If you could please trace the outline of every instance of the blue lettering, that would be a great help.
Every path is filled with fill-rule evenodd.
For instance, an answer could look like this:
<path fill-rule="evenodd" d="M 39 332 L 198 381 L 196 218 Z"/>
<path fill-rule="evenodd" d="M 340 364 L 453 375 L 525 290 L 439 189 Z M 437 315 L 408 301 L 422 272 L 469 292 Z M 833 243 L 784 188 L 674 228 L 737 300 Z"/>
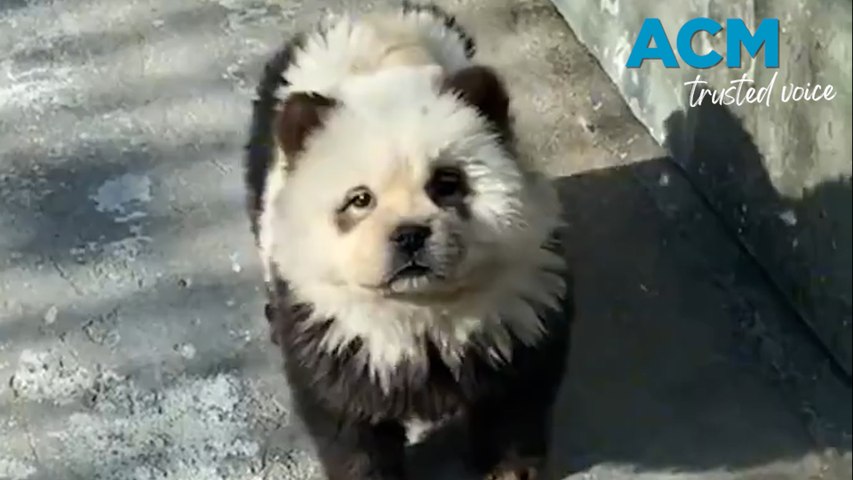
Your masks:
<path fill-rule="evenodd" d="M 713 50 L 706 54 L 702 55 L 696 54 L 691 45 L 694 35 L 700 31 L 708 32 L 712 37 L 722 30 L 722 26 L 714 20 L 704 17 L 700 17 L 689 20 L 680 29 L 677 38 L 677 49 L 680 56 L 689 66 L 698 69 L 704 69 L 712 67 L 721 62 L 723 58 L 720 54 Z"/>
<path fill-rule="evenodd" d="M 670 68 L 678 68 L 678 63 L 667 37 L 666 33 L 659 19 L 653 18 L 645 18 L 626 64 L 626 68 L 640 68 L 644 60 L 653 59 L 661 59 L 665 67 Z M 652 39 L 655 43 L 655 47 L 650 46 Z"/>
<path fill-rule="evenodd" d="M 730 68 L 741 68 L 742 58 L 741 47 L 744 47 L 748 55 L 754 59 L 764 47 L 764 67 L 769 68 L 779 68 L 780 33 L 779 20 L 772 18 L 761 19 L 753 35 L 749 30 L 742 19 L 731 18 L 726 20 L 726 65 Z M 645 18 L 626 63 L 626 68 L 640 68 L 645 60 L 660 59 L 666 68 L 679 68 L 678 61 L 660 20 L 656 18 Z M 713 37 L 724 28 L 712 18 L 700 17 L 687 21 L 679 30 L 677 37 L 676 48 L 681 59 L 692 68 L 705 69 L 718 65 L 724 58 L 721 54 L 713 50 L 702 55 L 697 54 L 692 47 L 692 40 L 698 32 L 705 32 Z"/>
<path fill-rule="evenodd" d="M 741 45 L 745 48 L 750 57 L 755 58 L 762 46 L 765 46 L 764 68 L 779 68 L 779 35 L 780 31 L 778 19 L 769 18 L 761 21 L 756 29 L 755 35 L 751 35 L 742 19 L 728 19 L 726 23 L 727 35 L 727 67 L 732 68 L 741 68 Z"/>

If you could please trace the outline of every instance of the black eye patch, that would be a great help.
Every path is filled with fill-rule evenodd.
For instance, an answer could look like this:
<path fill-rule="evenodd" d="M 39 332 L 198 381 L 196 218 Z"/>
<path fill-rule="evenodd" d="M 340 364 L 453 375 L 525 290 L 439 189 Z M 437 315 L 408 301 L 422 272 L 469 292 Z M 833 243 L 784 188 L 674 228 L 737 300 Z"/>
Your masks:
<path fill-rule="evenodd" d="M 461 208 L 460 212 L 467 211 L 464 207 L 464 199 L 471 192 L 464 173 L 459 168 L 453 167 L 438 167 L 434 171 L 426 185 L 425 190 L 430 199 L 438 206 L 442 208 Z"/>

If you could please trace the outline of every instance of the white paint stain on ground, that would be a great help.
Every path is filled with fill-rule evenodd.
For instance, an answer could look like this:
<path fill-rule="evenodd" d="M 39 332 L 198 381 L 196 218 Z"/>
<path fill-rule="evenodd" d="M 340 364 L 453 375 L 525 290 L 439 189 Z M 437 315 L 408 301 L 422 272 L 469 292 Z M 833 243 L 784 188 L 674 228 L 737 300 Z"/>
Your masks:
<path fill-rule="evenodd" d="M 196 354 L 196 349 L 193 345 L 188 343 L 184 343 L 176 346 L 175 350 L 185 359 L 190 360 L 194 358 Z"/>
<path fill-rule="evenodd" d="M 253 421 L 263 414 L 258 411 L 263 402 L 259 402 L 255 393 L 245 382 L 230 373 L 204 378 L 180 378 L 174 385 L 154 391 L 140 388 L 131 380 L 113 375 L 104 376 L 99 382 L 97 400 L 91 412 L 71 415 L 65 430 L 51 435 L 61 440 L 69 467 L 82 478 L 96 478 L 106 480 L 147 480 L 153 478 L 165 478 L 177 480 L 260 480 L 263 468 L 261 449 L 252 430 Z M 300 460 L 299 470 L 313 471 L 312 458 L 304 455 Z M 93 458 L 92 452 L 102 452 Z"/>
<path fill-rule="evenodd" d="M 79 365 L 73 355 L 67 352 L 62 352 L 53 349 L 39 352 L 26 349 L 20 355 L 17 368 L 10 381 L 10 386 L 17 397 L 30 401 L 41 402 L 51 402 L 61 406 L 70 403 L 84 391 L 92 386 L 94 379 L 94 375 L 86 369 Z"/>
<path fill-rule="evenodd" d="M 147 216 L 145 212 L 140 209 L 143 204 L 151 201 L 151 181 L 149 176 L 133 174 L 124 174 L 118 177 L 107 180 L 100 186 L 95 194 L 89 197 L 96 203 L 96 211 L 118 215 L 113 219 L 118 223 L 124 223 Z"/>
<path fill-rule="evenodd" d="M 53 305 L 44 313 L 43 320 L 46 325 L 52 325 L 56 320 L 58 316 L 58 306 Z"/>
<path fill-rule="evenodd" d="M 54 67 L 42 66 L 25 71 L 19 71 L 11 60 L 0 61 L 0 104 L 12 107 L 43 109 L 45 103 L 60 103 L 64 91 L 70 88 L 74 79 L 72 70 L 67 67 Z"/>
<path fill-rule="evenodd" d="M 96 211 L 113 215 L 113 220 L 117 223 L 126 223 L 135 221 L 146 217 L 147 213 L 144 209 L 145 204 L 151 201 L 151 190 L 152 182 L 148 176 L 128 173 L 105 181 L 90 198 L 95 204 Z M 140 254 L 144 247 L 151 239 L 143 234 L 141 225 L 132 223 L 129 227 L 130 237 L 111 242 L 103 246 L 104 252 L 110 257 L 125 261 L 134 261 Z M 118 272 L 119 277 L 124 272 Z"/>
<path fill-rule="evenodd" d="M 24 480 L 36 473 L 36 469 L 27 464 L 13 458 L 8 458 L 0 457 L 0 479 L 17 480 Z"/>
<path fill-rule="evenodd" d="M 108 243 L 103 246 L 103 250 L 109 257 L 129 262 L 134 261 L 142 252 L 145 245 L 151 241 L 150 237 L 136 235 Z M 119 269 L 111 275 L 107 276 L 118 276 L 117 280 L 126 275 L 126 273 L 123 269 Z"/>
<path fill-rule="evenodd" d="M 240 265 L 239 258 L 239 254 L 235 253 L 232 253 L 229 257 L 231 264 L 232 271 L 236 273 L 240 273 L 242 270 L 242 266 Z"/>

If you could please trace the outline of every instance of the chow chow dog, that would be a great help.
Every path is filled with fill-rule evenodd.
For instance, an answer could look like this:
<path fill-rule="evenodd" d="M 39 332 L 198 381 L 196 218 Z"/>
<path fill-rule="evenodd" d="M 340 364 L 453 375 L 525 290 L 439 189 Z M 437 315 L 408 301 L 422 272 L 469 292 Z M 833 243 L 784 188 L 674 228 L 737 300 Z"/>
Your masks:
<path fill-rule="evenodd" d="M 559 201 L 550 181 L 524 162 L 517 150 L 507 88 L 497 71 L 475 61 L 475 42 L 450 14 L 436 6 L 405 3 L 397 10 L 330 17 L 288 41 L 268 62 L 258 86 L 245 165 L 249 217 L 263 267 L 268 296 L 266 311 L 274 342 L 280 346 L 297 413 L 313 438 L 326 475 L 332 480 L 355 479 L 397 480 L 406 478 L 404 463 L 409 427 L 461 417 L 468 429 L 470 466 L 485 479 L 533 479 L 548 454 L 550 416 L 565 366 L 573 308 L 570 275 L 561 251 Z"/>

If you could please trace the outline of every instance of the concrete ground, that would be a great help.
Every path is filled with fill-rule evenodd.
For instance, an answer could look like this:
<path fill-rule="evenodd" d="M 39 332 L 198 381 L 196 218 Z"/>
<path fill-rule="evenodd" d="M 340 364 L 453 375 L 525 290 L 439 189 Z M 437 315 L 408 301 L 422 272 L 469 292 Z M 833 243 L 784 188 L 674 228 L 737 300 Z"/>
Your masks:
<path fill-rule="evenodd" d="M 243 209 L 240 164 L 252 87 L 264 59 L 299 23 L 346 2 L 279 0 L 1 0 L 0 5 L 0 391 L 0 479 L 182 479 L 308 479 L 317 477 L 317 466 L 299 424 L 292 416 L 277 353 L 269 342 L 261 310 L 260 274 Z M 851 477 L 850 384 L 834 371 L 751 261 L 727 236 L 712 213 L 630 114 L 607 78 L 545 0 L 445 0 L 480 40 L 482 58 L 507 74 L 527 152 L 559 181 L 571 230 L 570 254 L 576 267 L 579 317 L 569 377 L 559 405 L 555 428 L 554 478 L 672 480 L 842 479 Z M 423 479 L 457 476 L 456 463 L 429 460 L 456 450 L 453 442 L 431 442 L 413 453 L 413 471 Z"/>

